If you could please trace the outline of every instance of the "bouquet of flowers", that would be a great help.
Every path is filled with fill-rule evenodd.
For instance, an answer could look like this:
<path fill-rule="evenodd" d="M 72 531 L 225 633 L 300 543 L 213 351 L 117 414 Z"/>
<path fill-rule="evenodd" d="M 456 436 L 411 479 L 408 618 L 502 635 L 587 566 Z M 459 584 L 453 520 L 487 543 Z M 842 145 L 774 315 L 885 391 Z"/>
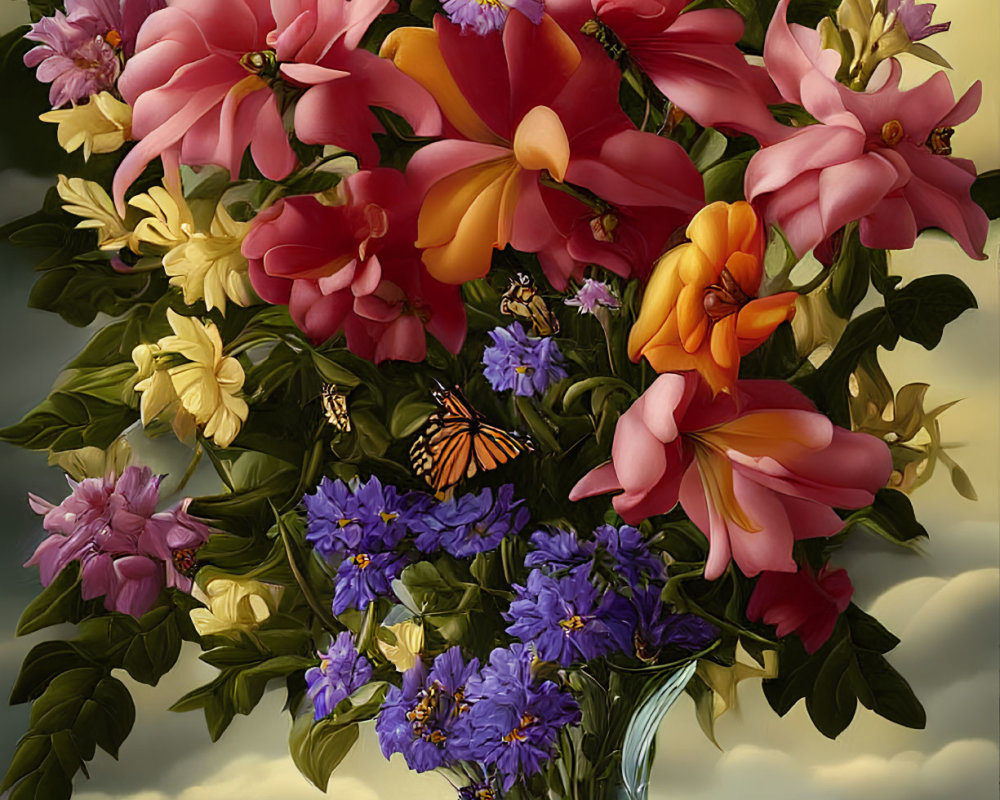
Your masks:
<path fill-rule="evenodd" d="M 931 349 L 975 297 L 947 273 L 899 284 L 886 251 L 911 247 L 919 230 L 942 228 L 970 258 L 981 258 L 998 179 L 951 155 L 950 139 L 981 102 L 978 83 L 956 100 L 944 71 L 912 89 L 900 89 L 902 52 L 948 67 L 925 40 L 949 25 L 932 23 L 933 5 L 903 0 L 291 0 L 30 0 L 33 23 L 4 37 L 4 77 L 22 88 L 25 110 L 49 100 L 29 139 L 62 172 L 41 210 L 2 229 L 10 241 L 37 249 L 40 274 L 30 302 L 76 325 L 101 324 L 43 402 L 0 438 L 42 452 L 70 478 L 65 499 L 29 497 L 46 534 L 31 559 L 45 588 L 22 614 L 18 634 L 71 622 L 79 635 L 32 648 L 13 689 L 12 703 L 32 703 L 31 722 L 1 786 L 14 800 L 67 798 L 98 747 L 116 756 L 136 714 L 121 672 L 152 686 L 175 665 L 186 640 L 219 675 L 176 701 L 176 711 L 202 710 L 213 741 L 279 684 L 287 694 L 292 759 L 321 790 L 371 719 L 386 758 L 398 753 L 413 771 L 439 770 L 460 798 L 646 798 L 654 734 L 665 712 L 686 692 L 708 737 L 738 678 L 754 674 L 779 716 L 803 699 L 816 728 L 832 739 L 850 724 L 858 703 L 903 726 L 923 727 L 923 707 L 885 656 L 899 640 L 852 602 L 852 582 L 835 557 L 848 538 L 877 535 L 906 547 L 926 536 L 907 497 L 941 462 L 963 495 L 975 497 L 968 477 L 940 445 L 939 409 L 923 410 L 923 383 L 892 388 L 877 360 L 902 337 Z M 162 476 L 137 456 L 146 437 L 175 441 L 190 467 Z"/>

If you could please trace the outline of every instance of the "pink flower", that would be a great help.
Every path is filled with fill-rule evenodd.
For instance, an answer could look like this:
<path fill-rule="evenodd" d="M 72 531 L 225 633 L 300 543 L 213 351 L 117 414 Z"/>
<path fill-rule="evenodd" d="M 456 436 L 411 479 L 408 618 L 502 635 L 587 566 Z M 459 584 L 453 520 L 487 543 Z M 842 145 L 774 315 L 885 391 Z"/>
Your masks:
<path fill-rule="evenodd" d="M 511 10 L 503 30 L 483 36 L 464 35 L 459 27 L 437 16 L 433 32 L 422 28 L 397 28 L 386 40 L 381 51 L 430 90 L 443 111 L 446 138 L 417 151 L 406 171 L 423 200 L 418 223 L 418 243 L 430 273 L 442 281 L 458 284 L 487 274 L 494 250 L 508 246 L 537 254 L 551 284 L 562 289 L 571 275 L 581 276 L 586 262 L 575 257 L 568 246 L 577 221 L 589 238 L 596 237 L 590 221 L 623 208 L 655 209 L 658 214 L 655 236 L 665 236 L 688 220 L 703 203 L 703 182 L 684 151 L 670 140 L 637 130 L 618 105 L 619 69 L 599 52 L 600 47 L 546 14 L 537 26 L 518 10 Z M 634 266 L 619 258 L 618 270 L 629 275 Z M 599 226 L 595 234 L 606 244 L 613 239 Z M 646 270 L 649 264 L 637 264 L 636 271 Z"/>
<path fill-rule="evenodd" d="M 159 476 L 154 476 L 149 468 L 130 466 L 125 469 L 121 477 L 89 478 L 79 482 L 69 481 L 73 492 L 58 507 L 34 495 L 29 495 L 30 505 L 35 512 L 44 515 L 43 527 L 52 534 L 41 543 L 25 566 L 39 565 L 41 583 L 46 586 L 72 561 L 81 562 L 81 594 L 86 601 L 104 595 L 106 609 L 140 617 L 152 608 L 162 588 L 171 586 L 189 592 L 191 579 L 178 570 L 177 565 L 193 564 L 193 552 L 208 539 L 210 531 L 206 524 L 186 513 L 190 498 L 168 512 L 154 513 L 159 497 Z"/>
<path fill-rule="evenodd" d="M 377 163 L 378 151 L 371 134 L 383 130 L 368 106 L 382 106 L 408 119 L 418 135 L 436 135 L 440 129 L 440 116 L 431 98 L 418 84 L 372 53 L 357 47 L 369 24 L 386 7 L 386 0 L 176 0 L 149 18 L 140 34 L 136 52 L 118 82 L 124 99 L 134 106 L 132 134 L 141 141 L 121 163 L 113 183 L 115 204 L 123 211 L 125 190 L 157 155 L 187 164 L 220 164 L 236 176 L 247 146 L 263 175 L 276 180 L 287 176 L 297 163 L 282 120 L 287 95 L 306 89 L 295 105 L 294 123 L 297 136 L 305 143 L 339 145 L 357 154 L 364 164 Z"/>
<path fill-rule="evenodd" d="M 950 139 L 954 126 L 968 119 L 980 105 L 981 83 L 977 81 L 957 103 L 943 71 L 912 90 L 899 90 L 901 68 L 894 58 L 882 63 L 872 80 L 873 90 L 854 92 L 834 80 L 841 56 L 832 50 L 821 50 L 819 33 L 785 21 L 788 0 L 779 2 L 763 51 L 767 68 L 786 101 L 803 105 L 820 123 L 789 131 L 785 138 L 761 149 L 751 160 L 745 178 L 745 194 L 770 222 L 780 225 L 795 253 L 801 256 L 850 221 L 860 220 L 861 241 L 867 247 L 883 249 L 911 248 L 919 230 L 936 226 L 950 233 L 970 257 L 981 258 L 988 228 L 987 215 L 969 196 L 977 171 L 972 161 L 951 157 Z"/>
<path fill-rule="evenodd" d="M 743 36 L 744 24 L 739 14 L 729 9 L 707 9 L 682 13 L 689 0 L 591 0 L 593 10 L 601 22 L 610 28 L 626 48 L 629 56 L 665 96 L 703 126 L 722 127 L 752 134 L 759 139 L 774 136 L 781 127 L 768 109 L 768 103 L 779 103 L 780 98 L 764 71 L 748 63 L 735 44 Z"/>
<path fill-rule="evenodd" d="M 39 81 L 52 83 L 49 96 L 52 106 L 56 108 L 70 102 L 78 102 L 101 91 L 113 88 L 120 72 L 119 49 L 126 58 L 132 55 L 139 26 L 149 14 L 165 5 L 165 0 L 66 0 L 66 15 L 57 10 L 52 17 L 42 17 L 24 37 L 42 43 L 25 54 L 24 61 L 27 67 L 39 66 L 36 75 Z"/>
<path fill-rule="evenodd" d="M 776 627 L 777 637 L 784 637 L 794 633 L 799 636 L 807 652 L 814 653 L 830 638 L 840 614 L 846 610 L 853 594 L 853 586 L 845 569 L 831 570 L 828 564 L 816 575 L 806 566 L 796 572 L 762 572 L 752 593 L 746 611 L 747 618 L 752 621 L 760 621 Z"/>
<path fill-rule="evenodd" d="M 267 302 L 288 304 L 295 323 L 315 342 L 323 342 L 342 329 L 346 334 L 348 347 L 355 353 L 378 362 L 387 359 L 419 361 L 426 356 L 425 328 L 452 352 L 460 350 L 466 330 L 465 311 L 458 288 L 440 283 L 428 274 L 413 243 L 416 236 L 416 199 L 402 174 L 393 169 L 376 169 L 355 174 L 342 182 L 343 204 L 326 207 L 310 195 L 285 199 L 258 215 L 243 243 L 243 254 L 249 259 L 251 280 L 257 293 Z"/>
<path fill-rule="evenodd" d="M 679 502 L 690 519 L 710 540 L 705 575 L 710 581 L 722 575 L 732 558 L 747 577 L 765 570 L 789 572 L 797 569 L 791 550 L 796 539 L 831 536 L 842 529 L 842 521 L 832 508 L 859 508 L 872 504 L 875 492 L 886 484 L 892 468 L 888 447 L 877 438 L 836 427 L 797 390 L 782 381 L 740 381 L 733 395 L 719 394 L 713 401 L 711 389 L 693 372 L 662 374 L 618 420 L 612 448 L 612 460 L 586 474 L 569 493 L 572 500 L 618 490 L 612 505 L 629 525 L 670 510 Z"/>

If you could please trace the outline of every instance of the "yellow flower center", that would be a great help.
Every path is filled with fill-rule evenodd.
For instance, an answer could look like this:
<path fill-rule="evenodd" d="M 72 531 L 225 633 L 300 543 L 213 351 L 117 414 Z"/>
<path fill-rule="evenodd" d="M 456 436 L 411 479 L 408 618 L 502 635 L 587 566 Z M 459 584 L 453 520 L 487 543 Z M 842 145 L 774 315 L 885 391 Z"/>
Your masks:
<path fill-rule="evenodd" d="M 511 743 L 515 741 L 522 742 L 526 739 L 525 729 L 536 721 L 535 717 L 528 713 L 523 713 L 519 726 L 503 737 L 504 743 Z"/>
<path fill-rule="evenodd" d="M 584 620 L 578 615 L 573 615 L 572 617 L 560 621 L 559 624 L 567 633 L 578 631 L 584 628 L 585 624 Z"/>
<path fill-rule="evenodd" d="M 118 48 L 122 42 L 122 37 L 118 31 L 112 29 L 104 35 L 104 40 L 113 48 Z"/>
<path fill-rule="evenodd" d="M 897 145 L 904 138 L 904 131 L 900 122 L 894 119 L 887 122 L 883 125 L 881 132 L 881 137 L 883 142 L 886 146 L 893 147 Z"/>
<path fill-rule="evenodd" d="M 362 553 L 350 557 L 350 561 L 360 569 L 366 569 L 371 563 L 371 558 L 366 554 Z"/>
<path fill-rule="evenodd" d="M 354 519 L 348 518 L 340 518 L 337 523 L 339 528 L 343 528 L 355 521 Z"/>
<path fill-rule="evenodd" d="M 515 372 L 518 374 L 526 374 L 531 368 L 527 365 L 520 365 L 515 367 Z"/>
<path fill-rule="evenodd" d="M 388 523 L 392 521 L 398 517 L 398 514 L 393 512 L 380 512 L 379 515 L 383 522 Z"/>

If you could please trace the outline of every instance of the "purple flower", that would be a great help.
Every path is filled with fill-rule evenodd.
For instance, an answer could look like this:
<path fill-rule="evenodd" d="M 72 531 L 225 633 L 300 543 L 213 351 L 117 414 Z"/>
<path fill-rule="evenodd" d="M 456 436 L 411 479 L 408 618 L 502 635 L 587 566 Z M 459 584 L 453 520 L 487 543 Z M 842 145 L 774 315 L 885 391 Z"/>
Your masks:
<path fill-rule="evenodd" d="M 631 587 L 636 587 L 644 580 L 657 580 L 664 576 L 664 563 L 650 552 L 640 532 L 632 526 L 624 525 L 619 528 L 609 525 L 604 525 L 595 530 L 596 542 L 607 551 L 614 561 L 614 570 Z"/>
<path fill-rule="evenodd" d="M 618 649 L 631 650 L 635 620 L 634 613 L 626 599 L 612 591 L 601 592 L 591 584 L 585 571 L 578 570 L 560 578 L 549 576 L 537 569 L 529 574 L 526 586 L 514 585 L 517 596 L 504 617 L 514 623 L 506 629 L 509 634 L 536 646 L 540 658 L 567 666 L 575 662 L 587 661 Z"/>
<path fill-rule="evenodd" d="M 932 35 L 949 30 L 952 23 L 948 22 L 932 25 L 931 21 L 936 7 L 934 3 L 924 3 L 918 4 L 913 0 L 887 0 L 887 12 L 897 14 L 899 20 L 903 25 L 911 42 L 915 42 L 927 38 Z"/>
<path fill-rule="evenodd" d="M 411 523 L 412 531 L 418 534 L 415 544 L 422 552 L 429 553 L 442 548 L 456 557 L 467 557 L 496 547 L 505 536 L 518 534 L 528 521 L 529 513 L 522 499 L 513 500 L 513 485 L 508 484 L 498 487 L 494 501 L 494 494 L 488 487 L 477 494 L 471 493 L 433 505 Z"/>
<path fill-rule="evenodd" d="M 542 395 L 552 384 L 566 376 L 563 357 L 554 339 L 550 337 L 529 338 L 520 323 L 515 322 L 505 328 L 496 328 L 488 333 L 494 345 L 485 349 L 483 356 L 484 374 L 495 391 L 514 390 L 515 395 L 522 396 Z"/>
<path fill-rule="evenodd" d="M 487 765 L 495 765 L 501 777 L 503 790 L 507 792 L 517 779 L 537 773 L 543 764 L 552 758 L 556 740 L 562 727 L 579 723 L 581 716 L 579 706 L 571 694 L 561 691 L 554 682 L 547 680 L 536 686 L 532 672 L 533 654 L 527 646 L 515 642 L 508 649 L 498 648 L 492 651 L 489 664 L 483 667 L 481 674 L 468 680 L 466 695 L 471 705 L 468 724 L 471 746 L 476 759 Z"/>
<path fill-rule="evenodd" d="M 551 533 L 537 531 L 531 535 L 530 541 L 533 551 L 528 554 L 524 562 L 527 567 L 540 567 L 547 573 L 563 569 L 574 569 L 593 562 L 595 551 L 594 542 L 582 542 L 573 531 L 556 530 Z M 589 576 L 589 566 L 586 572 Z"/>
<path fill-rule="evenodd" d="M 118 49 L 127 57 L 133 53 L 138 30 L 144 20 L 155 10 L 165 7 L 165 0 L 95 0 L 66 0 L 66 15 L 60 11 L 35 23 L 24 38 L 41 43 L 25 55 L 24 62 L 27 67 L 38 67 L 36 78 L 42 82 L 51 83 L 49 99 L 54 108 L 83 100 L 94 94 L 114 87 L 121 70 Z"/>
<path fill-rule="evenodd" d="M 352 490 L 341 480 L 332 481 L 325 476 L 314 494 L 302 498 L 307 510 L 308 527 L 306 538 L 318 553 L 328 560 L 358 548 L 365 533 L 359 514 L 359 503 Z"/>
<path fill-rule="evenodd" d="M 365 609 L 369 603 L 379 597 L 392 595 L 391 584 L 401 573 L 407 562 L 406 557 L 396 553 L 374 553 L 358 552 L 345 557 L 338 567 L 335 582 L 335 592 L 332 608 L 333 614 L 338 615 L 350 608 L 361 610 Z"/>
<path fill-rule="evenodd" d="M 468 723 L 470 704 L 466 698 L 468 681 L 477 673 L 479 664 L 476 658 L 466 664 L 458 647 L 453 647 L 436 657 L 429 675 L 421 661 L 403 675 L 402 688 L 391 687 L 377 719 L 376 730 L 382 751 L 386 758 L 397 752 L 402 753 L 409 767 L 417 772 L 423 772 L 464 760 L 480 760 L 478 752 L 470 749 Z"/>
<path fill-rule="evenodd" d="M 140 617 L 152 608 L 161 589 L 170 585 L 189 592 L 191 583 L 188 573 L 195 565 L 193 552 L 209 538 L 210 530 L 205 524 L 187 513 L 190 498 L 170 511 L 155 513 L 160 479 L 145 467 L 129 466 L 120 477 L 89 478 L 77 483 L 68 479 L 73 492 L 58 507 L 34 495 L 29 495 L 30 508 L 44 516 L 43 527 L 52 534 L 41 543 L 25 566 L 39 565 L 41 582 L 46 586 L 71 562 L 78 561 L 81 566 L 81 594 L 87 600 L 104 595 L 106 609 Z"/>
<path fill-rule="evenodd" d="M 621 303 L 606 283 L 589 278 L 587 278 L 572 298 L 564 301 L 566 306 L 577 307 L 580 314 L 586 313 L 595 314 L 601 308 L 618 309 Z"/>
<path fill-rule="evenodd" d="M 368 660 L 359 654 L 354 646 L 352 635 L 346 631 L 340 633 L 330 645 L 326 653 L 318 653 L 321 660 L 319 667 L 313 667 L 306 671 L 307 694 L 314 706 L 317 721 L 331 714 L 338 704 L 368 682 L 372 675 L 372 667 Z"/>
<path fill-rule="evenodd" d="M 663 647 L 672 646 L 691 651 L 702 651 L 718 638 L 719 632 L 715 627 L 697 615 L 686 613 L 680 614 L 672 613 L 662 601 L 660 587 L 650 587 L 633 591 L 632 599 L 637 615 L 634 642 L 636 656 L 645 661 L 655 661 Z"/>
<path fill-rule="evenodd" d="M 514 0 L 504 3 L 499 0 L 444 0 L 443 7 L 450 20 L 454 23 L 461 25 L 463 33 L 470 29 L 482 36 L 503 28 L 509 9 L 516 8 L 526 15 L 535 25 L 539 24 L 544 13 L 544 3 L 540 0 Z"/>

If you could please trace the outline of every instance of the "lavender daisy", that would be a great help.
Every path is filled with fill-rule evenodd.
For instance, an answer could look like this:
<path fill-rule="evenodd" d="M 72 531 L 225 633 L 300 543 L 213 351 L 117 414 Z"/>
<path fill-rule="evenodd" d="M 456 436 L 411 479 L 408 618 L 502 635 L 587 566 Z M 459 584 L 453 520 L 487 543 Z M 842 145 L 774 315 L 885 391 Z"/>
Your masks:
<path fill-rule="evenodd" d="M 514 623 L 506 629 L 510 635 L 534 644 L 541 659 L 567 666 L 576 662 L 587 661 L 615 650 L 631 649 L 634 626 L 634 613 L 626 599 L 612 591 L 601 592 L 591 584 L 585 571 L 578 570 L 560 578 L 549 576 L 536 569 L 529 574 L 526 586 L 514 585 L 517 596 L 504 618 Z"/>
<path fill-rule="evenodd" d="M 529 513 L 522 499 L 513 500 L 513 485 L 507 484 L 497 488 L 495 498 L 491 489 L 487 488 L 477 494 L 467 494 L 432 506 L 422 515 L 413 519 L 412 528 L 418 535 L 414 544 L 424 552 L 433 552 L 441 548 L 458 557 L 467 557 L 496 547 L 505 536 L 518 534 L 528 521 Z"/>
<path fill-rule="evenodd" d="M 340 633 L 330 645 L 326 653 L 318 653 L 321 660 L 319 667 L 313 667 L 306 671 L 307 694 L 314 706 L 316 720 L 320 720 L 332 713 L 338 704 L 370 680 L 372 673 L 372 665 L 355 650 L 351 633 L 345 631 Z"/>
<path fill-rule="evenodd" d="M 120 72 L 121 64 L 112 46 L 102 36 L 91 31 L 89 26 L 79 26 L 59 11 L 51 17 L 42 17 L 24 37 L 41 44 L 24 54 L 24 64 L 29 67 L 38 67 L 36 77 L 40 82 L 50 83 L 49 100 L 53 108 L 80 101 L 101 91 L 113 88 Z"/>
<path fill-rule="evenodd" d="M 520 778 L 536 774 L 553 755 L 555 743 L 562 727 L 579 723 L 581 716 L 579 706 L 570 693 L 561 691 L 554 682 L 547 680 L 536 685 L 532 672 L 533 654 L 527 646 L 516 643 L 507 648 L 498 648 L 492 651 L 488 665 L 483 667 L 481 673 L 467 681 L 466 696 L 471 705 L 468 724 L 472 749 L 478 761 L 497 768 L 505 793 Z"/>
<path fill-rule="evenodd" d="M 479 664 L 477 658 L 465 663 L 459 647 L 452 647 L 437 657 L 429 674 L 421 661 L 404 674 L 402 688 L 391 687 L 377 719 L 376 730 L 382 751 L 386 758 L 397 752 L 402 753 L 409 767 L 418 773 L 453 764 L 460 760 L 480 760 L 477 751 L 470 749 L 467 725 L 470 704 L 466 697 L 466 685 L 478 671 Z"/>
<path fill-rule="evenodd" d="M 493 31 L 497 31 L 503 28 L 509 9 L 516 8 L 526 15 L 535 25 L 539 24 L 544 13 L 544 3 L 539 0 L 513 0 L 505 3 L 498 0 L 445 0 L 443 7 L 448 17 L 453 23 L 461 25 L 463 32 L 473 30 L 476 34 L 484 36 Z"/>
<path fill-rule="evenodd" d="M 520 323 L 515 322 L 505 328 L 496 328 L 489 333 L 494 345 L 485 349 L 483 356 L 484 374 L 495 391 L 514 390 L 515 395 L 522 396 L 543 395 L 551 385 L 566 376 L 563 357 L 554 339 L 550 337 L 529 338 Z"/>
<path fill-rule="evenodd" d="M 565 305 L 578 308 L 578 313 L 582 314 L 586 313 L 595 314 L 602 308 L 616 309 L 620 307 L 620 301 L 607 284 L 587 277 L 573 297 L 564 301 Z"/>

